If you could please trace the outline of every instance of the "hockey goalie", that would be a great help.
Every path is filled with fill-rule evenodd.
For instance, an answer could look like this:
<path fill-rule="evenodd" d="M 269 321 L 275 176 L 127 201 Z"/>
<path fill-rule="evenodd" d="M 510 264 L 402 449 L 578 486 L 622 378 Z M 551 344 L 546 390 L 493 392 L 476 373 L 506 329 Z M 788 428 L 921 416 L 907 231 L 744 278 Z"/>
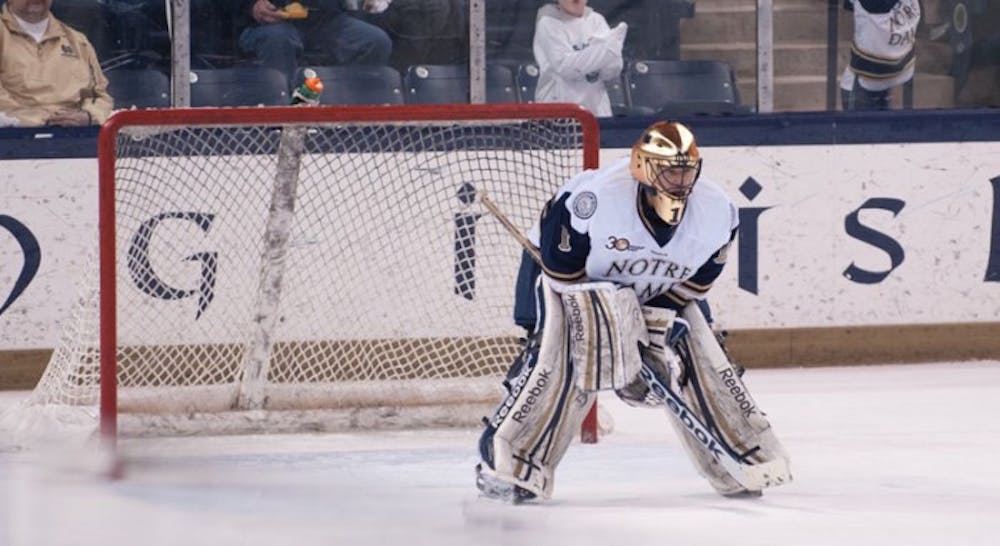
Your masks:
<path fill-rule="evenodd" d="M 701 176 L 702 158 L 691 131 L 681 123 L 662 121 L 647 127 L 626 158 L 598 170 L 586 171 L 569 180 L 548 203 L 529 236 L 534 260 L 525 258 L 519 277 L 515 320 L 530 331 L 524 348 L 505 378 L 506 396 L 486 423 L 478 445 L 482 460 L 476 467 L 476 484 L 484 496 L 515 502 L 552 497 L 555 471 L 598 392 L 610 389 L 631 406 L 662 408 L 698 471 L 720 495 L 730 497 L 759 496 L 763 489 L 791 481 L 788 456 L 714 334 L 699 303 L 721 272 L 738 225 L 738 211 L 718 185 Z"/>

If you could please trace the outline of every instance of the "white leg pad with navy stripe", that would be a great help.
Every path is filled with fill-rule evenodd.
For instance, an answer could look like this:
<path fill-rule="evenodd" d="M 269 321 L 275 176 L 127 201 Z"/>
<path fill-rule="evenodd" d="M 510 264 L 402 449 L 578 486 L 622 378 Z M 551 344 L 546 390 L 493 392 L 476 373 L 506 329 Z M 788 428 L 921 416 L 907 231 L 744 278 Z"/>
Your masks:
<path fill-rule="evenodd" d="M 792 479 L 787 452 L 776 436 L 767 417 L 753 398 L 718 341 L 697 305 L 693 303 L 683 308 L 682 315 L 690 326 L 690 332 L 678 347 L 678 352 L 685 363 L 685 385 L 679 389 L 679 396 L 695 417 L 704 423 L 725 451 L 724 455 L 709 453 L 704 443 L 696 440 L 676 412 L 669 411 L 671 424 L 680 437 L 697 470 L 722 495 L 731 495 L 789 483 Z M 735 476 L 723 463 L 723 458 L 733 458 L 740 462 L 739 471 Z"/>
<path fill-rule="evenodd" d="M 560 297 L 543 279 L 544 315 L 541 343 L 538 355 L 512 383 L 510 393 L 492 420 L 496 430 L 492 440 L 494 470 L 497 478 L 524 488 L 542 498 L 551 498 L 554 484 L 554 470 L 562 458 L 597 395 L 579 388 L 576 369 L 570 354 L 566 331 L 566 319 Z"/>

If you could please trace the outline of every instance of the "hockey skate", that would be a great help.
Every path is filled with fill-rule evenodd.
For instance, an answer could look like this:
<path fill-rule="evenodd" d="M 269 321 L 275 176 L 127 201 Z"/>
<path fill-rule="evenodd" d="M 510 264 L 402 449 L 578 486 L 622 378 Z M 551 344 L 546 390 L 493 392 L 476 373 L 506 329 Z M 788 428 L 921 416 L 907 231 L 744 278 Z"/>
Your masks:
<path fill-rule="evenodd" d="M 762 490 L 754 490 L 742 489 L 740 490 L 728 493 L 720 493 L 723 497 L 735 499 L 750 499 L 762 497 Z"/>
<path fill-rule="evenodd" d="M 535 499 L 537 495 L 521 487 L 504 481 L 495 476 L 489 468 L 480 463 L 475 466 L 476 474 L 476 486 L 484 497 L 514 504 L 520 504 Z"/>

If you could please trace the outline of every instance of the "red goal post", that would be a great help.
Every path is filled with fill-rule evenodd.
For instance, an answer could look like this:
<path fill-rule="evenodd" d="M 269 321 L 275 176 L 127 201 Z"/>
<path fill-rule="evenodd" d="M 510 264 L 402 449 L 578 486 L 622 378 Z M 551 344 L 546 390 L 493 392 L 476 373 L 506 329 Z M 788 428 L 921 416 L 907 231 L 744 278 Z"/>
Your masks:
<path fill-rule="evenodd" d="M 416 411 L 427 424 L 451 424 L 499 401 L 499 379 L 519 348 L 511 311 L 520 247 L 474 198 L 484 190 L 523 232 L 529 228 L 545 201 L 570 175 L 598 165 L 599 139 L 596 118 L 576 105 L 544 104 L 243 108 L 123 111 L 104 124 L 99 137 L 100 253 L 99 310 L 100 425 L 103 437 L 118 436 L 120 413 L 137 414 L 141 429 L 180 431 L 191 416 L 216 416 L 248 411 L 256 421 L 251 429 L 289 428 L 270 417 L 281 412 L 315 430 L 318 411 L 347 410 L 351 427 L 381 420 L 399 426 L 403 412 Z M 55 354 L 35 396 L 90 399 L 80 380 L 93 360 L 94 332 L 82 325 Z M 596 440 L 596 410 L 584 424 L 583 441 Z M 357 420 L 358 407 L 372 408 L 373 417 Z M 228 432 L 228 428 L 209 424 L 209 431 Z"/>

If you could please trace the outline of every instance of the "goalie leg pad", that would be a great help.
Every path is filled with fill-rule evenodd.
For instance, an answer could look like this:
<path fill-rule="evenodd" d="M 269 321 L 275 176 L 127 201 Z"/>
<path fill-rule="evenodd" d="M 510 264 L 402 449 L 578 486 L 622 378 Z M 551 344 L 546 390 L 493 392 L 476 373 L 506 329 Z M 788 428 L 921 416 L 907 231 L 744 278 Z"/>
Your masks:
<path fill-rule="evenodd" d="M 545 316 L 537 356 L 525 360 L 520 373 L 509 382 L 510 390 L 488 423 L 480 442 L 480 449 L 484 462 L 491 470 L 481 469 L 478 475 L 497 479 L 523 489 L 541 498 L 550 498 L 554 487 L 554 472 L 597 395 L 583 391 L 577 385 L 577 372 L 567 350 L 565 319 L 559 295 L 543 282 Z M 491 494 L 480 485 L 485 495 Z M 494 483 L 489 489 L 498 490 Z M 490 480 L 482 480 L 488 486 Z"/>
<path fill-rule="evenodd" d="M 576 367 L 579 388 L 587 392 L 611 389 L 621 389 L 635 379 L 641 366 L 639 344 L 646 345 L 649 341 L 645 322 L 634 290 L 617 286 L 608 282 L 593 282 L 565 286 L 560 291 L 562 308 L 569 331 L 570 357 Z"/>
<path fill-rule="evenodd" d="M 686 382 L 678 393 L 694 414 L 711 429 L 725 449 L 736 458 L 748 464 L 765 466 L 769 469 L 767 479 L 758 485 L 766 487 L 790 482 L 792 478 L 788 464 L 788 455 L 775 435 L 767 418 L 753 399 L 738 373 L 719 344 L 701 312 L 695 304 L 689 304 L 681 314 L 689 323 L 691 331 L 677 346 L 677 353 L 684 367 Z M 683 424 L 669 411 L 672 425 L 679 433 L 686 449 L 699 472 L 720 493 L 728 497 L 748 490 L 719 464 L 716 456 L 682 430 Z"/>
<path fill-rule="evenodd" d="M 749 490 L 741 484 L 722 466 L 717 458 L 699 441 L 685 430 L 685 426 L 675 414 L 668 411 L 670 417 L 668 421 L 680 440 L 685 451 L 694 465 L 699 475 L 706 479 L 713 488 L 720 494 L 724 496 L 734 496 Z"/>

